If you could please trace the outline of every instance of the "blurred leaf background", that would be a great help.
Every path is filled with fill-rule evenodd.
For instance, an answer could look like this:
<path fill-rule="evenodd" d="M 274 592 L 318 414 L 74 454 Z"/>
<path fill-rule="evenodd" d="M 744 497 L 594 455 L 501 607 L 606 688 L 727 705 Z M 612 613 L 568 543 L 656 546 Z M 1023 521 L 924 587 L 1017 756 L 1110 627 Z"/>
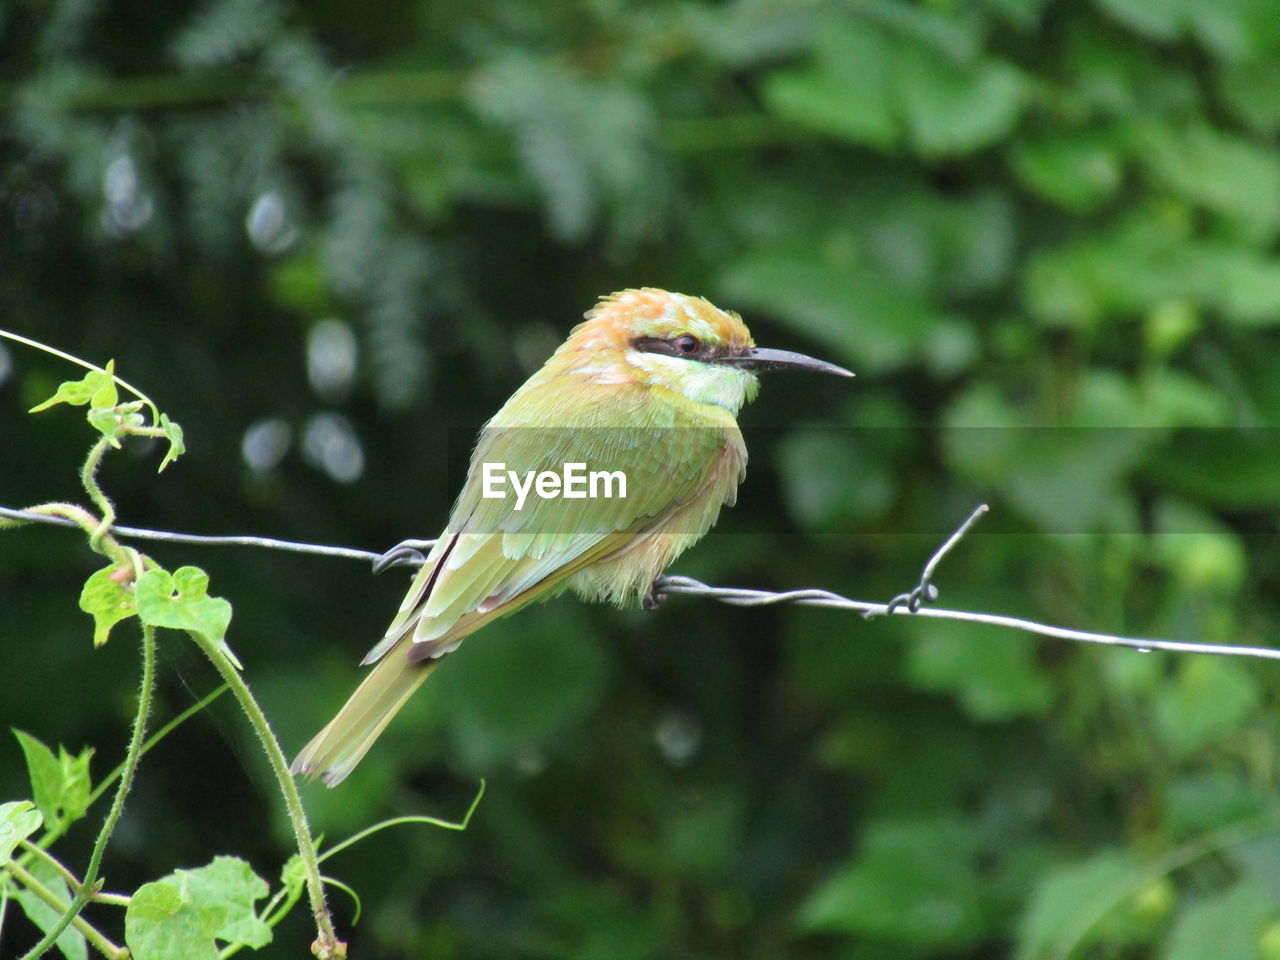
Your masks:
<path fill-rule="evenodd" d="M 157 479 L 158 449 L 132 445 L 103 470 L 125 523 L 202 533 L 251 533 L 380 549 L 444 522 L 459 450 L 601 293 L 646 284 L 700 294 L 744 314 L 759 342 L 823 355 L 860 373 L 852 384 L 774 377 L 745 415 L 753 464 L 739 504 L 675 570 L 720 583 L 774 588 L 820 586 L 875 600 L 909 588 L 930 552 L 979 499 L 995 511 L 940 572 L 943 603 L 1086 628 L 1223 643 L 1276 645 L 1280 421 L 1280 22 L 1273 0 L 648 0 L 305 3 L 23 0 L 0 5 L 0 308 L 4 326 L 120 370 L 184 425 L 190 454 Z M 678 597 L 653 614 L 584 606 L 567 597 L 484 630 L 424 689 L 347 784 L 307 793 L 317 826 L 335 840 L 389 813 L 461 814 L 481 775 L 491 786 L 469 832 L 386 831 L 325 866 L 361 891 L 367 913 L 351 934 L 354 956 L 465 958 L 1136 958 L 1280 958 L 1277 671 L 1270 663 L 1089 649 L 974 627 L 794 609 L 738 610 Z M 236 608 L 230 638 L 288 750 L 300 746 L 355 685 L 358 662 L 397 605 L 405 579 L 339 561 L 236 548 L 154 547 L 161 563 L 200 562 Z M 0 536 L 0 664 L 5 722 L 77 751 L 92 744 L 99 777 L 123 748 L 137 666 L 127 635 L 96 652 L 76 594 L 94 562 L 75 535 L 42 527 Z M 273 877 L 288 847 L 276 797 L 240 717 L 221 703 L 148 756 L 104 872 L 119 890 L 231 852 Z M 76 468 L 90 438 L 72 413 L 23 413 L 77 371 L 12 345 L 0 348 L 0 503 L 77 499 Z M 216 684 L 211 670 L 175 635 L 164 647 L 160 716 L 172 716 Z M 0 743 L 0 795 L 25 793 L 20 748 Z M 312 935 L 298 915 L 265 953 L 295 956 Z"/>

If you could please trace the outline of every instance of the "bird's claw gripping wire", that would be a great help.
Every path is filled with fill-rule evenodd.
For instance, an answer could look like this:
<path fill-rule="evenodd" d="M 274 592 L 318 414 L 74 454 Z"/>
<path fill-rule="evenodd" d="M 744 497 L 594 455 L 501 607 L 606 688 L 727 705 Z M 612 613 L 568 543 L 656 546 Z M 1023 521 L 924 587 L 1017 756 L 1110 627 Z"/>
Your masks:
<path fill-rule="evenodd" d="M 426 562 L 426 556 L 423 551 L 428 550 L 435 542 L 431 540 L 406 539 L 375 558 L 372 565 L 372 573 L 377 574 L 395 566 L 409 566 L 419 568 Z"/>
<path fill-rule="evenodd" d="M 665 587 L 666 578 L 660 575 L 656 577 L 648 590 L 642 597 L 642 606 L 646 611 L 657 609 L 668 597 Z"/>

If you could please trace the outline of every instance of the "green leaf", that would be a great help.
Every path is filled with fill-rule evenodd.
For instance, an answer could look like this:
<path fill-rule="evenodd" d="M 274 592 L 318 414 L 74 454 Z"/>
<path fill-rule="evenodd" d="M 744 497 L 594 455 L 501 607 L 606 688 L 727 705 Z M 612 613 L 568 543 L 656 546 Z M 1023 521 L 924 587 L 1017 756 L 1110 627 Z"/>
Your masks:
<path fill-rule="evenodd" d="M 51 750 L 36 738 L 14 727 L 13 732 L 18 741 L 25 756 L 29 778 L 36 804 L 46 823 L 53 824 L 59 821 L 62 779 L 60 764 Z"/>
<path fill-rule="evenodd" d="M 857 143 L 865 143 L 884 148 L 893 145 L 899 136 L 900 124 L 886 102 L 874 96 L 852 96 L 850 90 L 836 79 L 819 70 L 777 71 L 766 78 L 763 92 L 766 103 L 772 112 L 781 117 L 811 129 Z"/>
<path fill-rule="evenodd" d="M 868 457 L 867 444 L 843 431 L 840 436 L 832 436 L 831 431 L 814 429 L 790 432 L 780 449 L 780 469 L 785 479 L 784 493 L 790 510 L 806 527 L 815 531 L 830 532 L 855 521 L 863 521 L 881 514 L 892 505 L 895 494 L 893 476 L 881 457 Z"/>
<path fill-rule="evenodd" d="M 729 66 L 749 68 L 762 61 L 772 62 L 781 57 L 793 55 L 808 47 L 817 10 L 811 7 L 796 7 L 755 2 L 747 2 L 721 7 L 690 6 L 684 9 L 681 18 L 691 37 L 713 61 Z"/>
<path fill-rule="evenodd" d="M 133 895 L 125 917 L 126 942 L 137 960 L 213 960 L 218 954 L 217 940 L 257 949 L 272 941 L 271 929 L 255 914 L 254 903 L 268 894 L 268 884 L 254 873 L 247 863 L 239 858 L 220 856 L 204 867 L 191 870 L 178 870 L 161 880 L 146 884 Z"/>
<path fill-rule="evenodd" d="M 978 944 L 988 932 L 975 863 L 978 852 L 976 835 L 970 824 L 951 818 L 899 819 L 873 822 L 868 828 L 861 853 L 820 887 L 800 909 L 800 924 L 806 931 L 847 933 L 934 950 L 958 950 Z"/>
<path fill-rule="evenodd" d="M 89 398 L 88 423 L 104 435 L 114 448 L 120 449 L 120 438 L 132 428 L 142 425 L 144 418 L 140 412 L 144 403 L 140 400 L 121 405 L 114 377 L 114 359 L 106 364 L 106 376 Z"/>
<path fill-rule="evenodd" d="M 763 89 L 766 104 L 776 114 L 804 126 L 854 142 L 888 148 L 899 139 L 902 125 L 895 106 L 893 75 L 896 58 L 895 43 L 881 31 L 842 15 L 821 17 L 816 42 L 816 65 L 805 69 L 774 72 L 766 77 Z"/>
<path fill-rule="evenodd" d="M 207 866 L 193 870 L 177 870 L 175 876 L 185 881 L 191 900 L 196 903 L 220 905 L 225 915 L 214 936 L 230 943 L 242 943 L 254 949 L 264 946 L 272 940 L 271 929 L 255 914 L 254 901 L 268 896 L 269 890 L 268 883 L 255 874 L 247 862 L 236 857 L 218 856 Z"/>
<path fill-rule="evenodd" d="M 652 960 L 670 955 L 670 933 L 657 910 L 635 910 L 627 892 L 612 884 L 595 883 L 585 879 L 572 878 L 547 890 L 537 903 L 537 928 L 545 933 L 534 935 L 538 943 L 536 951 L 539 956 L 562 958 L 566 960 Z M 722 900 L 717 912 L 717 922 L 723 923 L 734 916 L 733 902 Z"/>
<path fill-rule="evenodd" d="M 12 730 L 19 742 L 25 757 L 35 802 L 47 825 L 72 823 L 85 815 L 91 790 L 89 767 L 94 748 L 85 747 L 79 755 L 72 756 L 60 744 L 58 756 L 36 738 L 16 728 Z"/>
<path fill-rule="evenodd" d="M 158 472 L 162 472 L 168 465 L 186 452 L 182 427 L 177 423 L 170 420 L 167 414 L 161 413 L 159 419 L 159 425 L 169 442 L 169 447 L 158 468 Z"/>
<path fill-rule="evenodd" d="M 1189 71 L 1174 67 L 1156 45 L 1133 43 L 1131 39 L 1115 31 L 1086 29 L 1070 32 L 1066 44 L 1067 71 L 1074 77 L 1072 107 L 1086 106 L 1104 116 L 1147 120 L 1154 116 L 1180 116 L 1203 113 L 1204 105 L 1199 87 Z M 1082 105 L 1075 97 L 1083 98 Z"/>
<path fill-rule="evenodd" d="M 1199 0 L 1099 0 L 1099 4 L 1115 18 L 1148 37 L 1166 43 L 1177 40 L 1183 33 L 1193 35 L 1211 54 L 1228 61 L 1239 60 L 1267 52 L 1265 39 L 1269 25 L 1275 18 L 1275 7 L 1267 0 L 1220 0 L 1208 4 Z"/>
<path fill-rule="evenodd" d="M 911 645 L 908 671 L 912 682 L 922 689 L 952 692 L 970 716 L 979 721 L 1000 722 L 1023 716 L 1037 716 L 1046 712 L 1052 701 L 1053 687 L 1038 663 L 1034 645 L 1010 640 L 993 631 L 981 636 L 962 635 L 934 624 L 918 624 L 917 629 L 922 636 Z"/>
<path fill-rule="evenodd" d="M 1103 919 L 1143 885 L 1145 870 L 1126 853 L 1105 848 L 1088 858 L 1058 867 L 1047 875 L 1034 892 L 1020 926 L 1015 960 L 1047 960 L 1068 955 L 1069 948 L 1095 942 L 1106 936 L 1106 926 L 1095 921 Z"/>
<path fill-rule="evenodd" d="M 766 103 L 774 113 L 810 128 L 855 142 L 887 149 L 900 140 L 904 127 L 922 153 L 934 154 L 966 153 L 987 145 L 1005 134 L 1018 119 L 1026 99 L 1026 84 L 1020 71 L 1004 60 L 976 58 L 969 42 L 960 39 L 959 22 L 918 12 L 914 8 L 894 5 L 892 12 L 884 10 L 883 27 L 843 12 L 823 18 L 816 31 L 815 64 L 803 69 L 777 72 L 767 77 L 763 89 Z"/>
<path fill-rule="evenodd" d="M 1020 71 L 1008 62 L 987 59 L 970 68 L 958 68 L 922 49 L 916 49 L 902 61 L 897 79 L 905 117 L 914 141 L 923 153 L 933 155 L 964 154 L 995 142 L 1010 131 L 1020 115 L 1027 98 L 1026 84 Z"/>
<path fill-rule="evenodd" d="M 1147 312 L 1169 302 L 1182 302 L 1191 308 L 1201 305 L 1218 310 L 1239 325 L 1272 326 L 1280 322 L 1280 266 L 1258 250 L 1215 241 L 1197 241 L 1188 237 L 1190 218 L 1189 214 L 1138 215 L 1102 234 L 1033 257 L 1024 277 L 1026 303 L 1031 312 L 1047 323 L 1092 326 L 1108 315 Z"/>
<path fill-rule="evenodd" d="M 1269 894 L 1274 902 L 1280 899 L 1280 833 L 1274 832 L 1234 846 L 1227 854 L 1242 881 L 1259 886 Z M 1263 805 L 1255 802 L 1255 810 Z M 1253 800 L 1258 801 L 1259 797 L 1255 794 Z"/>
<path fill-rule="evenodd" d="M 29 410 L 30 413 L 40 412 L 58 403 L 65 403 L 75 406 L 88 404 L 99 394 L 112 387 L 112 378 L 108 374 L 92 369 L 81 380 L 62 382 L 53 396 Z"/>
<path fill-rule="evenodd" d="M 1252 60 L 1225 71 L 1219 79 L 1219 92 L 1227 107 L 1243 122 L 1264 136 L 1273 136 L 1280 131 L 1280 58 L 1273 55 Z"/>
<path fill-rule="evenodd" d="M 1251 785 L 1240 770 L 1199 771 L 1183 776 L 1168 784 L 1159 800 L 1163 830 L 1166 836 L 1175 841 L 1200 837 L 1215 829 L 1260 817 L 1271 809 L 1273 797 L 1265 787 Z M 1253 842 L 1233 847 L 1229 854 L 1234 861 L 1248 860 L 1241 855 L 1256 843 L 1264 843 L 1270 849 L 1280 838 L 1274 832 Z M 1274 876 L 1280 868 L 1280 858 L 1271 857 L 1266 870 Z"/>
<path fill-rule="evenodd" d="M 162 569 L 152 569 L 145 572 L 134 587 L 138 613 L 143 622 L 154 626 L 198 632 L 217 644 L 228 658 L 239 668 L 239 662 L 224 641 L 232 613 L 232 606 L 226 599 L 207 596 L 208 574 L 198 567 L 185 565 L 172 574 Z"/>
<path fill-rule="evenodd" d="M 33 834 L 41 825 L 43 821 L 42 815 L 31 801 L 24 800 L 7 802 L 0 805 L 0 868 L 8 863 L 14 850 L 20 841 Z"/>
<path fill-rule="evenodd" d="M 125 940 L 135 960 L 217 960 L 219 952 L 214 939 L 226 912 L 218 907 L 193 903 L 178 884 L 167 881 L 157 881 L 145 884 L 132 894 L 125 916 Z"/>
<path fill-rule="evenodd" d="M 1205 899 L 1180 912 L 1163 951 L 1159 954 L 1160 960 L 1202 960 L 1209 957 L 1230 958 L 1234 960 L 1255 960 L 1260 957 L 1259 942 L 1265 926 L 1276 914 L 1275 897 L 1261 885 L 1245 881 L 1222 893 Z"/>
<path fill-rule="evenodd" d="M 1280 501 L 1280 460 L 1275 455 L 1274 439 L 1269 427 L 1255 430 L 1198 430 L 1182 432 L 1148 464 L 1146 474 L 1164 490 L 1175 491 L 1213 505 L 1239 509 L 1273 509 Z"/>
<path fill-rule="evenodd" d="M 950 63 L 969 64 L 977 60 L 984 46 L 984 19 L 965 5 L 936 3 L 927 5 L 903 4 L 893 0 L 861 0 L 856 4 L 847 5 L 853 17 L 868 25 L 875 25 L 888 34 Z"/>
<path fill-rule="evenodd" d="M 1204 299 L 1217 306 L 1230 319 L 1240 326 L 1260 326 L 1273 327 L 1280 323 L 1280 266 L 1272 256 L 1256 250 L 1206 244 L 1195 249 L 1186 266 L 1202 287 Z"/>
<path fill-rule="evenodd" d="M 1105 9 L 1115 18 L 1136 31 L 1162 41 L 1170 41 L 1177 38 L 1183 18 L 1187 0 L 1099 0 L 1099 5 Z"/>
<path fill-rule="evenodd" d="M 1079 384 L 1076 406 L 1065 418 L 1064 429 L 1030 426 L 1027 412 L 988 384 L 979 384 L 957 398 L 945 415 L 944 450 L 952 467 L 984 486 L 1001 492 L 1019 511 L 1049 532 L 1071 532 L 1096 529 L 1109 523 L 1129 523 L 1132 496 L 1125 482 L 1159 438 L 1158 430 L 1130 428 L 1149 425 L 1129 382 L 1112 373 L 1097 369 Z"/>
<path fill-rule="evenodd" d="M 618 215 L 614 220 L 631 231 L 647 229 L 649 218 L 660 206 L 653 202 L 661 187 L 659 156 L 655 153 L 657 121 L 652 105 L 637 87 L 612 76 L 577 70 L 556 59 L 511 52 L 495 58 L 468 88 L 473 106 L 481 116 L 511 128 L 528 178 L 544 193 L 550 229 L 563 240 L 579 239 L 593 226 L 602 207 L 609 203 Z"/>
<path fill-rule="evenodd" d="M 63 911 L 55 909 L 29 889 L 19 887 L 14 892 L 14 896 L 28 918 L 43 932 L 47 932 L 59 923 Z M 53 865 L 44 860 L 36 860 L 29 867 L 30 874 L 63 902 L 69 904 L 73 897 L 64 877 Z M 54 941 L 66 960 L 87 960 L 87 945 L 84 935 L 73 926 L 68 925 Z"/>
<path fill-rule="evenodd" d="M 744 843 L 745 823 L 745 798 L 729 789 L 708 789 L 680 804 L 679 809 L 670 811 L 664 822 L 664 837 L 654 845 L 652 869 L 667 869 L 686 877 L 702 876 L 712 881 L 730 868 Z"/>
<path fill-rule="evenodd" d="M 926 296 L 935 291 L 935 303 L 952 296 L 967 296 L 1000 286 L 1008 276 L 1014 260 L 1017 241 L 1014 212 L 1005 194 L 994 191 L 981 191 L 953 200 L 908 191 L 883 209 L 865 209 L 869 224 L 864 236 L 833 237 L 835 250 L 840 239 L 852 250 L 843 254 L 855 268 L 860 265 L 856 250 L 864 245 L 870 270 L 880 283 L 893 282 L 904 296 Z M 940 318 L 927 331 L 925 346 L 943 336 L 941 328 L 946 321 Z M 961 321 L 947 325 L 973 341 L 972 325 Z M 828 256 L 838 276 L 850 272 L 832 251 Z M 866 321 L 857 324 L 862 329 L 868 325 Z"/>
<path fill-rule="evenodd" d="M 1155 554 L 1175 579 L 1180 589 L 1189 595 L 1215 594 L 1228 596 L 1238 591 L 1246 581 L 1249 567 L 1245 546 L 1239 534 L 1223 529 L 1214 529 L 1215 519 L 1198 509 L 1174 503 L 1162 504 L 1158 519 L 1160 535 L 1155 544 Z"/>
<path fill-rule="evenodd" d="M 565 603 L 552 614 L 545 609 L 526 611 L 519 621 L 507 621 L 485 630 L 484 642 L 468 647 L 469 657 L 456 659 L 449 670 L 440 672 L 437 691 L 459 752 L 477 769 L 488 769 L 540 744 L 583 717 L 602 695 L 605 665 L 601 649 L 585 626 L 581 609 Z M 553 675 L 561 679 L 557 684 L 538 683 L 539 675 Z"/>
<path fill-rule="evenodd" d="M 137 615 L 137 610 L 133 594 L 117 578 L 124 572 L 123 568 L 113 564 L 97 571 L 86 580 L 79 599 L 80 609 L 93 617 L 95 623 L 94 646 L 98 648 L 107 642 L 112 626 L 122 620 Z"/>
<path fill-rule="evenodd" d="M 1280 160 L 1272 149 L 1244 138 L 1220 132 L 1204 123 L 1178 129 L 1166 126 L 1144 126 L 1139 136 L 1141 155 L 1154 175 L 1191 201 L 1237 220 L 1253 231 L 1256 237 L 1270 239 L 1280 227 Z"/>
<path fill-rule="evenodd" d="M 280 881 L 290 897 L 297 896 L 306 884 L 306 867 L 300 855 L 294 852 L 286 862 L 281 871 Z"/>
<path fill-rule="evenodd" d="M 719 280 L 724 291 L 739 303 L 772 312 L 790 327 L 834 350 L 833 362 L 849 357 L 857 373 L 898 369 L 916 355 L 941 318 L 929 302 L 917 293 L 887 279 L 883 272 L 859 264 L 843 268 L 801 254 L 767 249 L 740 259 Z"/>
<path fill-rule="evenodd" d="M 1049 0 L 985 0 L 985 4 L 994 11 L 1000 14 L 1018 28 L 1029 30 L 1037 26 L 1044 8 Z"/>
<path fill-rule="evenodd" d="M 1154 725 L 1161 739 L 1180 755 L 1217 742 L 1226 734 L 1238 730 L 1260 703 L 1261 691 L 1257 679 L 1248 669 L 1232 659 L 1209 657 L 1187 657 L 1176 662 L 1176 673 L 1172 686 L 1163 691 L 1155 706 Z"/>
<path fill-rule="evenodd" d="M 103 409 L 116 407 L 119 402 L 119 397 L 114 378 L 114 361 L 112 358 L 105 366 L 105 376 L 104 381 L 93 393 L 90 399 L 90 407 Z"/>
<path fill-rule="evenodd" d="M 1119 188 L 1122 176 L 1122 166 L 1114 149 L 1102 139 L 1094 136 L 1076 134 L 1045 136 L 1022 142 L 1014 155 L 1013 167 L 1019 178 L 1031 189 L 1046 199 L 1070 210 L 1090 210 Z"/>
<path fill-rule="evenodd" d="M 134 401 L 127 404 L 105 407 L 92 406 L 87 415 L 88 422 L 108 439 L 117 450 L 121 447 L 120 438 L 128 434 L 130 430 L 142 426 L 145 421 L 144 417 L 139 411 L 143 405 L 142 401 Z"/>

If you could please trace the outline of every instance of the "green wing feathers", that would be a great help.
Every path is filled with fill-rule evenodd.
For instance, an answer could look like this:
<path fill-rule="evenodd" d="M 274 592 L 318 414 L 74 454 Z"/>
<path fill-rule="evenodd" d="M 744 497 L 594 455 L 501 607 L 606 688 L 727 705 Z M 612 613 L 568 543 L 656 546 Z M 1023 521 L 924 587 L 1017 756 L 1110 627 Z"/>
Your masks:
<path fill-rule="evenodd" d="M 693 402 L 659 387 L 552 383 L 534 378 L 512 397 L 481 433 L 466 482 L 444 533 L 434 547 L 386 633 L 363 661 L 377 664 L 334 719 L 303 750 L 292 767 L 295 773 L 321 777 L 332 786 L 347 776 L 401 706 L 449 652 L 485 623 L 571 587 L 588 597 L 621 601 L 641 595 L 667 564 L 711 528 L 723 506 L 733 502 L 747 462 L 745 447 L 733 416 L 723 408 Z M 527 471 L 560 471 L 565 463 L 585 463 L 588 470 L 621 470 L 627 477 L 626 497 L 583 499 L 530 497 L 518 512 L 512 498 L 484 498 L 481 464 L 500 463 L 524 476 Z"/>

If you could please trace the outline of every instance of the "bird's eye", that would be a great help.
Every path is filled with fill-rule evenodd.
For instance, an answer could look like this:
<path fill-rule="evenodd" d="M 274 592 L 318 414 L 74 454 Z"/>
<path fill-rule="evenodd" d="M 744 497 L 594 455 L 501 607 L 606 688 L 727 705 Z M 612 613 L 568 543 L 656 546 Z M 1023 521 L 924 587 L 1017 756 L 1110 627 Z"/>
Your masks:
<path fill-rule="evenodd" d="M 675 339 L 674 344 L 679 353 L 686 355 L 691 355 L 695 353 L 699 350 L 700 344 L 697 338 L 688 334 L 679 336 Z"/>

